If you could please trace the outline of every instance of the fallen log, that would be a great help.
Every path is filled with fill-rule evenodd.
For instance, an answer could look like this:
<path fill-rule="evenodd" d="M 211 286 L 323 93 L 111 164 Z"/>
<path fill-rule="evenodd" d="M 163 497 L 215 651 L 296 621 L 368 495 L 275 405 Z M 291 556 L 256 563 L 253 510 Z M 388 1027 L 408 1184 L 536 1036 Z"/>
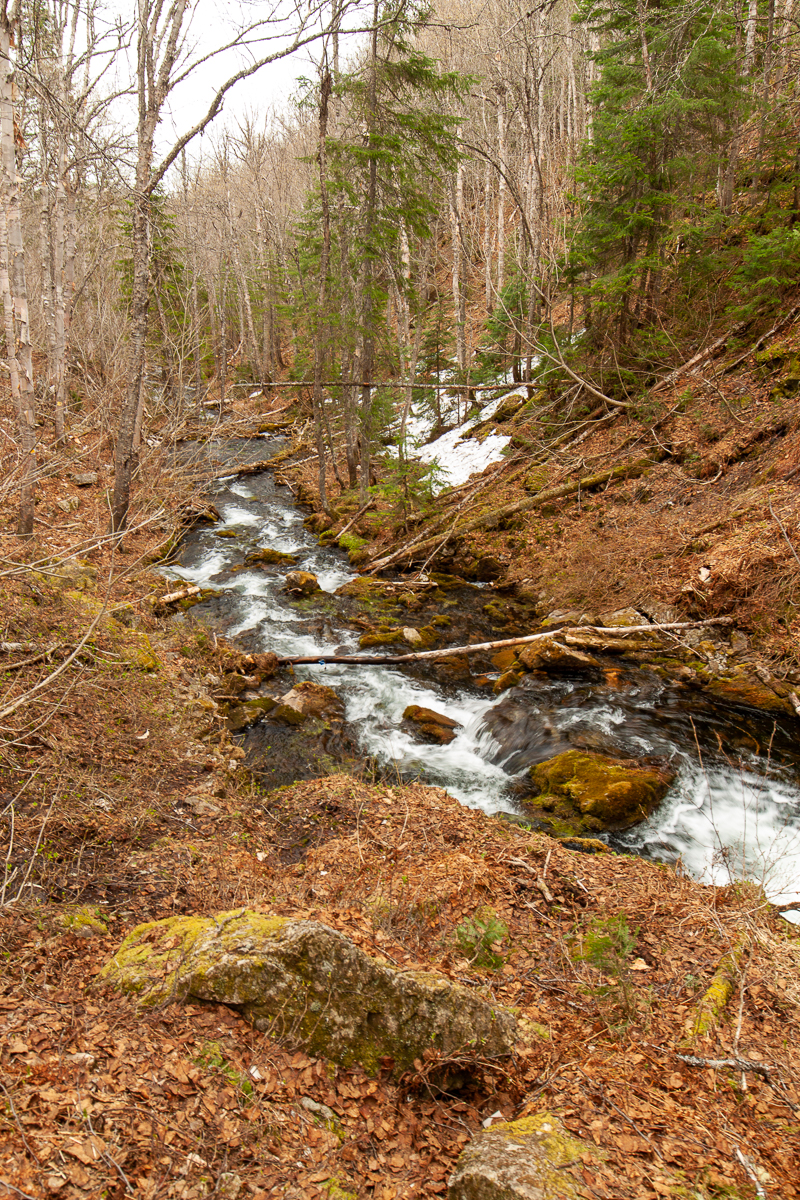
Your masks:
<path fill-rule="evenodd" d="M 728 341 L 731 337 L 736 336 L 746 329 L 748 322 L 740 322 L 715 341 L 702 349 L 680 366 L 650 388 L 649 394 L 653 394 L 671 386 L 681 376 L 725 348 Z"/>
<path fill-rule="evenodd" d="M 200 587 L 196 585 L 191 585 L 166 594 L 156 599 L 155 604 L 159 606 L 165 606 L 193 596 L 199 595 L 201 591 Z"/>
<path fill-rule="evenodd" d="M 485 512 L 453 530 L 450 536 L 456 538 L 489 524 L 495 524 L 511 516 L 528 511 L 554 500 L 583 491 L 588 491 L 603 484 L 618 480 L 638 477 L 654 464 L 667 456 L 667 451 L 659 451 L 648 457 L 632 461 L 615 468 L 540 492 L 529 498 Z M 368 573 L 382 570 L 400 560 L 425 554 L 435 546 L 442 536 L 438 534 L 410 545 L 403 547 L 384 557 L 368 564 Z"/>
<path fill-rule="evenodd" d="M 527 644 L 567 633 L 593 632 L 599 634 L 621 635 L 662 630 L 686 629 L 717 625 L 727 625 L 732 623 L 733 618 L 724 616 L 700 621 L 608 627 L 586 625 L 557 631 L 549 630 L 530 635 L 438 650 L 416 652 L 398 656 L 328 655 L 278 657 L 279 666 L 311 664 L 378 665 L 386 666 L 433 660 Z"/>

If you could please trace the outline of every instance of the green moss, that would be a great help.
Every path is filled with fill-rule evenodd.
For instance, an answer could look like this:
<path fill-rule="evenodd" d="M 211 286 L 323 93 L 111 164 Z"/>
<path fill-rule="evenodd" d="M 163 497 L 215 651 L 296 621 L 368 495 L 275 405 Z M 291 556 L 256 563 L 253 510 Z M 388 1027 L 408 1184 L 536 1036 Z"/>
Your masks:
<path fill-rule="evenodd" d="M 645 818 L 664 797 L 674 775 L 654 768 L 642 768 L 628 760 L 623 761 L 577 751 L 568 751 L 532 768 L 530 772 L 533 783 L 543 793 L 531 802 L 545 809 L 549 807 L 559 810 L 558 798 L 565 798 L 576 815 L 593 818 L 610 826 L 623 827 Z M 548 798 L 555 798 L 555 803 L 548 803 Z"/>
<path fill-rule="evenodd" d="M 337 540 L 338 545 L 349 553 L 356 551 L 367 545 L 366 539 L 352 533 L 347 533 L 339 536 Z"/>
<path fill-rule="evenodd" d="M 107 936 L 108 928 L 104 921 L 100 919 L 98 910 L 90 907 L 82 907 L 74 909 L 68 909 L 59 914 L 58 923 L 66 930 L 82 937 L 101 936 Z"/>
<path fill-rule="evenodd" d="M 245 565 L 270 564 L 296 564 L 297 560 L 296 555 L 286 553 L 270 548 L 263 548 L 247 554 L 244 560 Z"/>

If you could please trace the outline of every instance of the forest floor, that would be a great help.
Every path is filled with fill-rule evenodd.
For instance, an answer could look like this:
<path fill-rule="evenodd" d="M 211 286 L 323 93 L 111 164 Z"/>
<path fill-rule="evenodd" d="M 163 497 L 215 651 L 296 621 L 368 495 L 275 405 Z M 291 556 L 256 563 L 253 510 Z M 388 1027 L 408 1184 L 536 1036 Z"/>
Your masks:
<path fill-rule="evenodd" d="M 35 544 L 20 550 L 9 505 L 0 539 L 3 696 L 0 783 L 4 888 L 0 922 L 0 1193 L 25 1197 L 302 1197 L 355 1195 L 383 1200 L 442 1195 L 460 1151 L 488 1119 L 550 1111 L 587 1144 L 587 1153 L 567 1169 L 577 1195 L 622 1200 L 672 1195 L 714 1200 L 800 1195 L 800 936 L 751 885 L 705 888 L 673 869 L 614 854 L 586 855 L 466 809 L 436 788 L 377 786 L 344 774 L 261 793 L 207 692 L 221 652 L 201 630 L 159 619 L 152 601 L 165 589 L 152 558 L 174 535 L 178 509 L 191 489 L 166 468 L 157 476 L 122 554 L 102 538 L 106 517 L 101 435 L 84 437 L 84 459 L 56 462 L 41 491 Z M 706 384 L 685 380 L 651 412 L 627 412 L 580 443 L 533 463 L 528 449 L 486 472 L 487 487 L 469 501 L 492 509 L 666 446 L 671 454 L 646 474 L 468 534 L 440 561 L 450 571 L 495 559 L 499 589 L 534 589 L 544 607 L 602 611 L 652 599 L 688 615 L 731 614 L 773 673 L 797 683 L 798 503 L 794 477 L 800 458 L 796 404 L 783 382 L 796 345 L 789 333 L 770 357 Z M 535 1042 L 507 1063 L 474 1062 L 450 1095 L 433 1087 L 434 1055 L 400 1080 L 339 1067 L 275 1043 L 221 1005 L 175 1005 L 147 1013 L 93 979 L 133 925 L 180 912 L 213 913 L 241 906 L 322 921 L 399 967 L 424 965 L 525 1013 L 541 1027 Z M 734 954 L 729 1005 L 702 1039 L 691 1034 L 703 997 L 729 954 Z M 426 531 L 396 518 L 391 536 L 370 512 L 358 529 L 375 553 Z M 538 428 L 524 415 L 507 426 L 521 446 Z M 100 466 L 99 483 L 79 488 L 70 474 Z M 730 1058 L 754 1067 L 719 1066 Z"/>

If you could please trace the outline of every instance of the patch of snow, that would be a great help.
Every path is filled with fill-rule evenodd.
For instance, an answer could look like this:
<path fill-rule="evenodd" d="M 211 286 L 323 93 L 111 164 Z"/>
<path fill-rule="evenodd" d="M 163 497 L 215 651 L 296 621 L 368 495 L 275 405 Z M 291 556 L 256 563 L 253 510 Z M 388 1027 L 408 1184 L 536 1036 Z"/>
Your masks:
<path fill-rule="evenodd" d="M 492 434 L 480 442 L 470 437 L 470 432 L 481 423 L 491 418 L 503 402 L 510 397 L 527 395 L 523 385 L 503 393 L 483 406 L 478 415 L 470 418 L 432 442 L 425 444 L 434 420 L 432 414 L 418 415 L 412 411 L 405 427 L 410 457 L 424 463 L 435 464 L 439 469 L 432 489 L 436 495 L 446 488 L 461 484 L 493 463 L 502 461 L 503 451 L 510 441 L 508 436 Z M 455 394 L 443 393 L 440 402 L 440 409 L 444 419 L 457 413 L 459 401 Z"/>

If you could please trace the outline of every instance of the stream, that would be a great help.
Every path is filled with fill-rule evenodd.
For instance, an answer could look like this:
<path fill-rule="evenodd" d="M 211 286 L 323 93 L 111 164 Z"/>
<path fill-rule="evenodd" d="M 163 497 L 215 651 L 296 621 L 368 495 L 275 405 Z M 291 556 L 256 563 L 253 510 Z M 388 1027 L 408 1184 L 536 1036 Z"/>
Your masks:
<path fill-rule="evenodd" d="M 513 795 L 528 766 L 580 746 L 626 757 L 667 759 L 677 775 L 665 799 L 649 819 L 623 833 L 603 836 L 615 849 L 681 865 L 689 874 L 706 883 L 724 884 L 741 877 L 757 880 L 775 904 L 800 900 L 800 751 L 791 726 L 745 709 L 720 706 L 643 668 L 627 667 L 615 658 L 610 682 L 598 683 L 575 677 L 542 679 L 529 674 L 519 686 L 496 696 L 490 687 L 418 663 L 409 668 L 370 666 L 297 666 L 295 676 L 332 686 L 345 704 L 345 718 L 360 755 L 372 761 L 385 776 L 440 785 L 466 805 L 490 813 L 519 811 Z M 192 608 L 189 620 L 203 622 L 249 652 L 271 650 L 281 656 L 360 652 L 359 631 L 339 615 L 336 590 L 356 577 L 343 552 L 317 544 L 289 490 L 268 473 L 219 479 L 206 493 L 218 508 L 222 522 L 189 531 L 168 576 L 215 590 L 215 596 Z M 400 725 L 405 708 L 415 703 L 458 721 L 455 739 L 447 745 L 423 745 Z M 200 451 L 211 464 L 260 460 L 279 450 L 282 442 L 274 438 L 210 442 Z M 475 612 L 475 633 L 484 604 L 495 594 L 489 585 L 464 584 L 447 595 L 451 610 Z M 283 590 L 284 576 L 291 569 L 314 572 L 325 595 L 298 604 Z M 245 566 L 244 556 L 263 547 L 296 556 L 296 565 Z M 258 752 L 258 737 L 252 734 L 244 740 L 250 761 Z"/>

